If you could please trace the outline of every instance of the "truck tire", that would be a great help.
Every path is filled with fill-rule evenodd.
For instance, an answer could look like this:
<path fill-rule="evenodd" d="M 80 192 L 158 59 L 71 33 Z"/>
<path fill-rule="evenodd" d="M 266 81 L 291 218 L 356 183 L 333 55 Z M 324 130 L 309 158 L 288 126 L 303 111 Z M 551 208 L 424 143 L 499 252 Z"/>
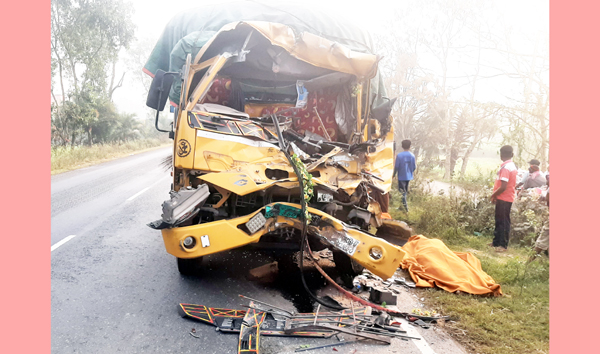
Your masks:
<path fill-rule="evenodd" d="M 353 287 L 352 282 L 355 276 L 360 275 L 365 268 L 346 254 L 340 251 L 333 251 L 333 257 L 336 269 L 340 276 L 343 282 L 346 287 L 351 289 Z"/>
<path fill-rule="evenodd" d="M 201 269 L 201 265 L 203 257 L 188 259 L 181 258 L 177 258 L 177 266 L 179 271 L 181 275 L 185 275 L 187 276 L 200 274 Z"/>

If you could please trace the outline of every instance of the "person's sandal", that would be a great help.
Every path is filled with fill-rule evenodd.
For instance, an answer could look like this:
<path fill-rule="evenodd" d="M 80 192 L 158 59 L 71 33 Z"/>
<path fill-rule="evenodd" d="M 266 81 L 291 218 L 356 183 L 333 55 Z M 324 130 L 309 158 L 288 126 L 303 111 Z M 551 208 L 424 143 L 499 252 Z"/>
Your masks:
<path fill-rule="evenodd" d="M 496 247 L 495 250 L 497 252 L 506 252 L 507 250 L 507 248 L 501 247 Z"/>

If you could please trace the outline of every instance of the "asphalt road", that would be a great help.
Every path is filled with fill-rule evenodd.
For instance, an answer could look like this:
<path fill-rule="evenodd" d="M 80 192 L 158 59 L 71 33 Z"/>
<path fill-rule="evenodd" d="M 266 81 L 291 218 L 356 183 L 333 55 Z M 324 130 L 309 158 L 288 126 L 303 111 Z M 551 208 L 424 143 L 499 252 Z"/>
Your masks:
<path fill-rule="evenodd" d="M 54 176 L 51 181 L 51 325 L 52 353 L 236 353 L 238 338 L 236 334 L 221 334 L 208 325 L 181 318 L 176 311 L 179 302 L 208 305 L 214 307 L 243 309 L 245 302 L 237 296 L 243 294 L 290 310 L 294 310 L 290 290 L 300 281 L 292 275 L 276 288 L 249 281 L 246 277 L 248 270 L 271 261 L 270 255 L 263 252 L 240 250 L 206 257 L 204 274 L 197 277 L 185 277 L 178 274 L 175 258 L 165 252 L 160 232 L 147 228 L 146 223 L 160 218 L 161 204 L 168 196 L 171 181 L 169 172 L 160 167 L 160 161 L 171 152 L 169 147 Z M 437 332 L 424 333 L 429 338 L 418 344 L 394 339 L 392 346 L 359 344 L 340 347 L 340 352 L 373 353 L 435 353 L 430 347 L 423 349 L 423 342 L 429 342 L 438 353 L 461 353 L 450 340 Z M 332 343 L 332 339 L 279 338 L 263 337 L 260 353 L 286 353 L 303 344 L 319 345 Z M 308 353 L 330 353 L 332 349 L 328 348 Z M 198 339 L 188 334 L 193 327 Z"/>

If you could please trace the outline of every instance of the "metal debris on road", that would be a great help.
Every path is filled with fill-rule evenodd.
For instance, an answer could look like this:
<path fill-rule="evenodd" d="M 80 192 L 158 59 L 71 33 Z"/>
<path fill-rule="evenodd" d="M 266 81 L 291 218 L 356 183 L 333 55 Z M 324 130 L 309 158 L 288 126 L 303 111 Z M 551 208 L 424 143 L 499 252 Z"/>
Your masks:
<path fill-rule="evenodd" d="M 222 333 L 239 333 L 239 338 L 238 352 L 252 352 L 258 354 L 260 336 L 285 336 L 323 338 L 330 338 L 340 333 L 356 337 L 360 339 L 321 346 L 308 348 L 304 347 L 297 348 L 296 352 L 347 344 L 361 340 L 369 340 L 390 345 L 392 338 L 407 339 L 421 339 L 409 336 L 398 326 L 391 326 L 391 316 L 385 312 L 378 315 L 372 314 L 372 307 L 358 307 L 336 312 L 321 311 L 320 306 L 315 313 L 297 313 L 288 311 L 263 302 L 242 296 L 250 301 L 247 311 L 240 310 L 208 307 L 203 305 L 185 304 L 179 304 L 180 316 L 189 318 L 213 325 Z M 189 334 L 196 338 L 200 338 L 193 329 Z"/>

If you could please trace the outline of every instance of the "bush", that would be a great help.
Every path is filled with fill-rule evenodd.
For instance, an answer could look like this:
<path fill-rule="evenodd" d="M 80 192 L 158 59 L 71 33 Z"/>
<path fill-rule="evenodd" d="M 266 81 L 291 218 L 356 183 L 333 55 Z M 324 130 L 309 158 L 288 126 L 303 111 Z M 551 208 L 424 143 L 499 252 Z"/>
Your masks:
<path fill-rule="evenodd" d="M 456 182 L 457 186 L 442 194 L 432 194 L 430 186 L 434 182 L 420 171 L 415 180 L 410 185 L 409 214 L 396 209 L 400 203 L 400 193 L 394 188 L 391 193 L 390 213 L 393 217 L 407 221 L 416 232 L 431 238 L 440 238 L 455 252 L 470 252 L 479 259 L 483 270 L 502 286 L 503 297 L 486 297 L 475 295 L 451 293 L 436 288 L 420 289 L 419 297 L 423 296 L 427 307 L 445 315 L 457 316 L 457 320 L 445 323 L 445 330 L 460 341 L 471 352 L 486 354 L 515 353 L 547 353 L 549 336 L 549 263 L 546 257 L 540 256 L 535 262 L 528 262 L 533 252 L 530 246 L 544 221 L 544 207 L 535 196 L 525 196 L 513 204 L 512 215 L 511 247 L 507 253 L 497 253 L 487 245 L 493 235 L 495 206 L 489 201 L 493 185 L 493 175 L 479 175 Z"/>
<path fill-rule="evenodd" d="M 463 243 L 465 235 L 492 236 L 495 226 L 495 206 L 488 200 L 493 191 L 493 174 L 480 174 L 473 177 L 469 177 L 458 182 L 456 187 L 451 187 L 449 193 L 435 195 L 430 192 L 432 180 L 419 175 L 411 182 L 408 202 L 411 211 L 408 215 L 396 209 L 400 202 L 400 194 L 397 190 L 395 184 L 391 193 L 392 216 L 399 219 L 406 220 L 415 232 L 442 239 L 449 244 Z M 544 204 L 535 198 L 528 196 L 515 201 L 511 213 L 512 226 L 510 240 L 510 244 L 529 247 L 533 245 L 548 214 L 544 210 Z"/>
<path fill-rule="evenodd" d="M 60 146 L 51 148 L 51 173 L 53 174 L 75 169 L 115 158 L 120 157 L 136 152 L 170 143 L 166 137 L 161 139 L 144 139 L 128 141 L 123 143 L 101 144 L 95 144 L 91 146 Z"/>

